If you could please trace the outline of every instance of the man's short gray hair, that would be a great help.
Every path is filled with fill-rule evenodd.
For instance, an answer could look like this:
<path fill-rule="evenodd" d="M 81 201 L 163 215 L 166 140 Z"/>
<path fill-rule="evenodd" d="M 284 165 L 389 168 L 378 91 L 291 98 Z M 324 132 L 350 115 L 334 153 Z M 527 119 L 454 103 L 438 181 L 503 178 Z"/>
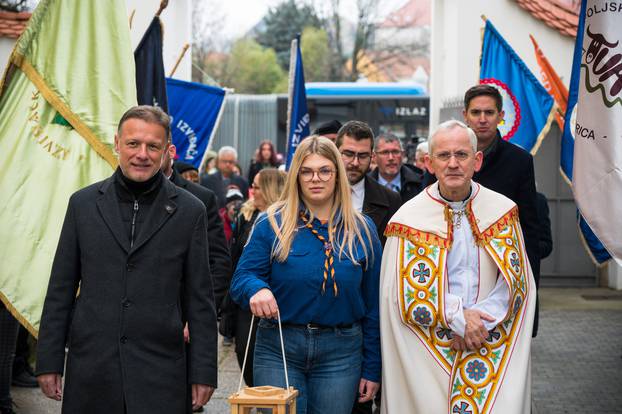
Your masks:
<path fill-rule="evenodd" d="M 456 120 L 451 120 L 443 122 L 435 128 L 428 139 L 429 148 L 429 152 L 432 153 L 433 152 L 434 142 L 435 137 L 441 132 L 451 130 L 458 128 L 462 128 L 466 131 L 474 153 L 478 152 L 477 151 L 477 137 L 474 131 L 470 128 L 464 123 L 460 121 Z"/>
<path fill-rule="evenodd" d="M 237 151 L 234 147 L 230 146 L 224 146 L 220 148 L 218 152 L 218 158 L 227 153 L 233 154 L 236 160 L 238 159 L 238 155 Z"/>
<path fill-rule="evenodd" d="M 381 140 L 385 142 L 386 143 L 397 142 L 402 150 L 403 150 L 402 143 L 400 139 L 396 136 L 392 134 L 381 134 L 376 137 L 374 141 L 374 147 L 376 148 Z"/>
<path fill-rule="evenodd" d="M 420 153 L 427 154 L 429 153 L 429 145 L 427 141 L 425 141 L 420 143 L 419 143 L 416 148 L 416 153 Z"/>

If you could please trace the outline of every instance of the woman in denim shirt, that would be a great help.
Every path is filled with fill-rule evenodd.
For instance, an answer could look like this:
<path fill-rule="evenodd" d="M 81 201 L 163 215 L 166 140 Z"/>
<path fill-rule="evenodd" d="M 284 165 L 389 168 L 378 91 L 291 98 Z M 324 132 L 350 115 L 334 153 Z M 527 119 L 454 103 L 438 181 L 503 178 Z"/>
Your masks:
<path fill-rule="evenodd" d="M 276 317 L 280 314 L 290 384 L 300 391 L 297 402 L 297 413 L 349 414 L 358 393 L 360 403 L 371 400 L 379 388 L 381 365 L 379 330 L 379 276 L 381 257 L 381 246 L 373 222 L 352 208 L 351 192 L 339 152 L 331 141 L 323 137 L 311 136 L 302 141 L 295 152 L 281 199 L 258 218 L 235 272 L 230 291 L 234 300 L 260 318 L 254 360 L 254 385 L 286 386 Z"/>

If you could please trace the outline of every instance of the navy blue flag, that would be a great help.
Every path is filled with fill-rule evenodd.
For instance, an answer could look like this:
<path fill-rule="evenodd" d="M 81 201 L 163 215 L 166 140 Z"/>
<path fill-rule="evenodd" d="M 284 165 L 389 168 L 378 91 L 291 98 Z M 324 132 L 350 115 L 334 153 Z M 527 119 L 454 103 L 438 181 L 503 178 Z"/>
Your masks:
<path fill-rule="evenodd" d="M 561 139 L 561 145 L 560 168 L 562 174 L 569 184 L 572 182 L 573 174 L 574 142 L 575 140 L 573 130 L 576 124 L 576 110 L 579 92 L 579 88 L 582 56 L 582 48 L 584 36 L 585 16 L 586 0 L 583 0 L 580 13 L 573 60 L 567 109 L 565 116 L 564 129 Z M 589 253 L 593 261 L 600 265 L 611 259 L 611 256 L 602 243 L 594 233 L 580 213 L 577 210 L 577 217 L 580 234 Z"/>
<path fill-rule="evenodd" d="M 162 51 L 163 41 L 162 27 L 159 17 L 155 16 L 145 33 L 134 53 L 136 70 L 137 101 L 139 105 L 151 105 L 158 106 L 168 113 L 168 105 L 166 85 Z"/>
<path fill-rule="evenodd" d="M 302 58 L 300 48 L 300 35 L 292 41 L 289 78 L 290 82 L 288 105 L 287 144 L 286 169 L 288 170 L 295 151 L 301 140 L 310 135 L 310 119 L 307 107 L 304 74 Z"/>
<path fill-rule="evenodd" d="M 205 155 L 219 122 L 224 106 L 226 91 L 220 88 L 196 83 L 167 78 L 166 81 L 169 97 L 172 139 L 177 151 L 179 161 L 194 165 L 199 171 Z"/>
<path fill-rule="evenodd" d="M 503 139 L 517 145 L 534 154 L 548 131 L 556 111 L 553 99 L 521 59 L 487 19 L 482 50 L 482 57 L 480 75 L 480 83 L 495 86 L 499 91 L 503 99 L 503 109 L 505 113 L 503 121 L 498 127 Z"/>

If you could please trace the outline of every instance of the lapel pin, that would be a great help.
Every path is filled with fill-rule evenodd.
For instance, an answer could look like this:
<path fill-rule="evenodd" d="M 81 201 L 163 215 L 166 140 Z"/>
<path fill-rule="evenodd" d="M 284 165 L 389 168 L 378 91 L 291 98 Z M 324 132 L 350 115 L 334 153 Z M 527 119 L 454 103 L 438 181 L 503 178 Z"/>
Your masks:
<path fill-rule="evenodd" d="M 167 211 L 171 215 L 174 210 L 174 208 L 173 207 L 169 205 L 165 205 L 166 212 Z"/>

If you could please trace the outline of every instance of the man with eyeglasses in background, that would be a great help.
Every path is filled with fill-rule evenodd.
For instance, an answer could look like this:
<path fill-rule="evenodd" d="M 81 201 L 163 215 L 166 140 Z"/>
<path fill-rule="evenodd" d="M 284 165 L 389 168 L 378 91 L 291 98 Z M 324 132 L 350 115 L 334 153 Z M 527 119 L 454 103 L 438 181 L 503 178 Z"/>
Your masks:
<path fill-rule="evenodd" d="M 347 177 L 352 189 L 352 198 L 354 208 L 371 218 L 376 226 L 382 245 L 386 239 L 383 234 L 388 221 L 401 205 L 401 197 L 396 192 L 391 191 L 379 184 L 376 180 L 366 177 L 371 163 L 374 141 L 374 136 L 372 130 L 366 123 L 352 120 L 347 122 L 339 129 L 336 140 L 336 144 L 339 150 L 346 169 Z"/>
<path fill-rule="evenodd" d="M 375 141 L 375 149 L 373 155 L 378 168 L 369 174 L 373 178 L 380 184 L 400 194 L 402 203 L 404 203 L 416 195 L 422 190 L 423 172 L 417 168 L 413 166 L 403 164 L 403 150 L 401 142 L 396 136 L 389 134 L 382 134 L 377 137 Z"/>

